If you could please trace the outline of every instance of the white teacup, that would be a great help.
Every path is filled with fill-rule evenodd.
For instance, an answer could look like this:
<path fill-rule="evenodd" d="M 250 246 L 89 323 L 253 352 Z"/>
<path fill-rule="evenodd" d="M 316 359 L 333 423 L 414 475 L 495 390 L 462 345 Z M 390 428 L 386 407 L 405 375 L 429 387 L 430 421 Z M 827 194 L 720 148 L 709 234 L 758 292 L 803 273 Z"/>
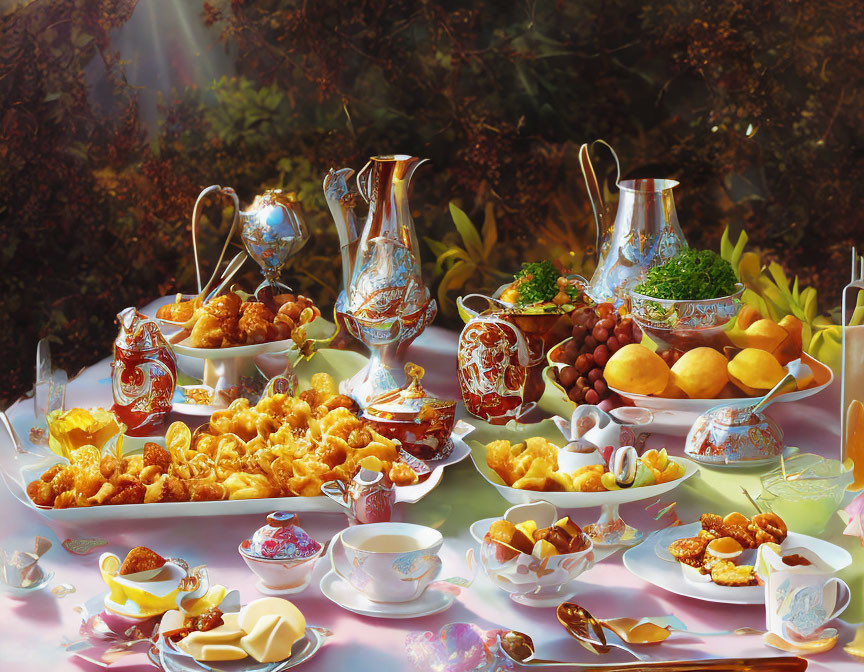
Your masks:
<path fill-rule="evenodd" d="M 849 587 L 842 579 L 833 576 L 834 570 L 808 549 L 798 548 L 784 550 L 781 555 L 766 545 L 761 545 L 759 551 L 757 562 L 759 576 L 765 583 L 766 629 L 789 643 L 819 639 L 827 624 L 842 613 L 849 604 L 851 595 Z M 809 564 L 787 565 L 782 558 L 797 555 Z"/>
<path fill-rule="evenodd" d="M 357 526 L 346 529 L 335 538 L 332 545 L 331 562 L 335 572 L 368 599 L 375 602 L 396 603 L 412 601 L 420 596 L 441 571 L 442 562 L 438 553 L 444 541 L 441 533 L 429 527 L 405 523 L 385 522 Z"/>

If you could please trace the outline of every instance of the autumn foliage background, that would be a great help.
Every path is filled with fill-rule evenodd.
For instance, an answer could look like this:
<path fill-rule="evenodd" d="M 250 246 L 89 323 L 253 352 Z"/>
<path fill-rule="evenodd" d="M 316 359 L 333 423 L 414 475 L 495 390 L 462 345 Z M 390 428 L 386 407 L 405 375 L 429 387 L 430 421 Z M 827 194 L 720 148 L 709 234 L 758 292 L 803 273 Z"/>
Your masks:
<path fill-rule="evenodd" d="M 201 58 L 229 59 L 231 74 L 160 92 L 155 124 L 142 119 L 142 99 L 154 93 L 133 84 L 117 37 L 135 14 L 182 0 L 39 0 L 0 3 L 0 191 L 0 351 L 4 371 L 0 405 L 13 400 L 32 386 L 35 345 L 40 336 L 51 338 L 55 359 L 71 373 L 109 354 L 118 310 L 195 286 L 188 221 L 198 191 L 210 184 L 232 185 L 246 202 L 267 187 L 291 188 L 303 200 L 314 234 L 286 276 L 323 305 L 332 304 L 340 281 L 337 240 L 320 190 L 328 167 L 361 167 L 369 155 L 402 152 L 432 159 L 416 176 L 412 199 L 429 281 L 445 304 L 438 323 L 458 327 L 450 302 L 460 293 L 495 287 L 524 260 L 552 258 L 568 269 L 591 273 L 593 221 L 575 155 L 580 143 L 602 137 L 617 148 L 626 176 L 675 177 L 678 214 L 690 244 L 716 248 L 723 228 L 746 229 L 752 245 L 819 290 L 820 311 L 835 307 L 848 275 L 849 247 L 864 242 L 860 218 L 864 156 L 864 4 L 857 0 L 675 0 L 665 3 L 608 0 L 501 2 L 497 0 L 297 0 L 182 2 L 183 10 L 207 36 Z M 226 203 L 215 203 L 205 212 L 204 258 L 213 260 L 231 219 Z M 476 225 L 476 234 L 452 220 L 448 204 L 455 202 Z M 139 67 L 164 56 L 155 50 L 138 55 Z M 615 164 L 598 151 L 597 162 L 607 174 Z M 243 283 L 258 284 L 257 270 L 250 264 Z"/>

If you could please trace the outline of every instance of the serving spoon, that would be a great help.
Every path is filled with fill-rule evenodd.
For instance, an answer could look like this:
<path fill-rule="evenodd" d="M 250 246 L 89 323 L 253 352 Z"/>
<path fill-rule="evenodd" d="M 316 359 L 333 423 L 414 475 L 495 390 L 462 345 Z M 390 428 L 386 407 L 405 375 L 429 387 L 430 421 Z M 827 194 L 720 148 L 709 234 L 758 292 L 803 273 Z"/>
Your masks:
<path fill-rule="evenodd" d="M 505 657 L 521 666 L 530 667 L 566 668 L 583 672 L 621 672 L 649 670 L 656 670 L 660 672 L 700 672 L 704 671 L 725 672 L 803 672 L 807 667 L 807 660 L 798 657 L 790 656 L 780 657 L 776 656 L 760 658 L 716 659 L 662 662 L 658 661 L 638 661 L 626 663 L 610 663 L 602 664 L 578 662 L 567 662 L 534 658 L 535 650 L 533 641 L 527 634 L 512 630 L 499 635 L 498 640 Z"/>
<path fill-rule="evenodd" d="M 556 616 L 558 620 L 568 633 L 578 641 L 585 648 L 598 655 L 608 653 L 610 648 L 616 648 L 625 651 L 638 660 L 644 660 L 643 656 L 635 652 L 630 648 L 613 632 L 606 633 L 602 625 L 588 610 L 573 602 L 563 602 L 556 608 Z"/>

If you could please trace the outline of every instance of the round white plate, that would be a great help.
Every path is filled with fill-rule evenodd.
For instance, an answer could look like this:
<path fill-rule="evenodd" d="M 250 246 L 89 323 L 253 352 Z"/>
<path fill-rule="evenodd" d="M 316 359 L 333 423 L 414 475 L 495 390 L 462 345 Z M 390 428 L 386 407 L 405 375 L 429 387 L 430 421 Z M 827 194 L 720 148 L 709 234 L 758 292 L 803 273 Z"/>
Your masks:
<path fill-rule="evenodd" d="M 369 600 L 337 575 L 335 571 L 331 570 L 321 579 L 320 586 L 323 595 L 342 608 L 357 614 L 377 618 L 402 619 L 418 618 L 442 612 L 450 607 L 455 600 L 455 596 L 447 592 L 431 589 L 426 589 L 419 598 L 410 602 L 400 603 L 377 603 Z"/>
<path fill-rule="evenodd" d="M 678 562 L 666 551 L 666 547 L 677 539 L 696 535 L 701 528 L 699 521 L 690 524 L 661 530 L 650 535 L 644 542 L 626 551 L 623 556 L 623 563 L 630 572 L 647 582 L 676 594 L 707 601 L 731 604 L 764 604 L 764 588 L 760 586 L 734 587 L 720 586 L 713 583 L 695 583 L 686 579 Z M 781 547 L 786 548 L 807 548 L 815 553 L 837 572 L 852 563 L 851 555 L 842 548 L 821 539 L 793 532 L 789 532 Z"/>

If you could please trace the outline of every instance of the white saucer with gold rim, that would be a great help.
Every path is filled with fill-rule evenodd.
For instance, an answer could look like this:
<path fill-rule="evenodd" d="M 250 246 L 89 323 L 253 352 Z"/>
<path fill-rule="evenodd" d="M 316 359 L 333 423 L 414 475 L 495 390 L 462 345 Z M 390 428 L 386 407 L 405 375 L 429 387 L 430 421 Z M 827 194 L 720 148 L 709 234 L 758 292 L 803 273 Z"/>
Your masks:
<path fill-rule="evenodd" d="M 408 602 L 392 603 L 373 602 L 365 597 L 331 569 L 321 580 L 320 587 L 325 597 L 344 609 L 362 615 L 377 618 L 402 619 L 418 618 L 442 612 L 449 608 L 455 600 L 455 596 L 451 593 L 441 590 L 427 589 L 416 599 Z"/>

